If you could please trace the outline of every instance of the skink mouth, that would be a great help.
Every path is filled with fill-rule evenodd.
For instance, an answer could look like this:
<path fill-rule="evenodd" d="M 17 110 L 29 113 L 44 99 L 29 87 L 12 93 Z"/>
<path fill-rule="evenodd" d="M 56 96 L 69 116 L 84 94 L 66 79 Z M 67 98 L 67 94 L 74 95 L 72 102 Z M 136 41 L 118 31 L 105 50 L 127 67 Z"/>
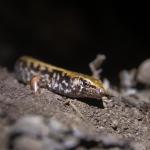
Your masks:
<path fill-rule="evenodd" d="M 102 89 L 98 88 L 96 89 L 91 89 L 85 93 L 84 92 L 85 97 L 87 97 L 97 99 L 101 99 L 102 97 L 107 95 L 105 91 L 105 89 Z"/>

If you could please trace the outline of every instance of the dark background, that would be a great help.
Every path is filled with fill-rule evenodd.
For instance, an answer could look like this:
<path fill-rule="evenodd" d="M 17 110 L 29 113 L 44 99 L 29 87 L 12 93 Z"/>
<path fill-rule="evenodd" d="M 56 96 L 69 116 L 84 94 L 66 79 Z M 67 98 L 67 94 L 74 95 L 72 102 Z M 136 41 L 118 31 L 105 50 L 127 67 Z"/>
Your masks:
<path fill-rule="evenodd" d="M 98 53 L 106 54 L 107 59 L 103 65 L 103 76 L 107 77 L 112 80 L 115 80 L 118 76 L 118 72 L 123 69 L 129 69 L 133 67 L 137 67 L 142 61 L 150 56 L 150 27 L 149 4 L 142 2 L 131 3 L 131 2 L 118 1 L 114 2 L 110 1 L 87 1 L 83 3 L 79 2 L 72 2 L 68 3 L 47 1 L 11 1 L 5 0 L 4 2 L 0 2 L 0 16 L 1 20 L 0 27 L 0 66 L 7 66 L 11 71 L 16 59 L 20 56 L 26 54 L 42 59 L 52 64 L 76 71 L 91 74 L 88 66 L 89 62 L 95 58 Z"/>

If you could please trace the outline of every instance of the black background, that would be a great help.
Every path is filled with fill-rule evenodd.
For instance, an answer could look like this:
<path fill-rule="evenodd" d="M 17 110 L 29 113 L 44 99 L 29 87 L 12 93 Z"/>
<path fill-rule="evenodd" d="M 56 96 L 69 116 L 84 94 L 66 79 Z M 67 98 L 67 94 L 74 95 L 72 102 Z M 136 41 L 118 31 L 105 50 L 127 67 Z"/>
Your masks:
<path fill-rule="evenodd" d="M 89 62 L 95 58 L 98 53 L 106 54 L 107 59 L 103 65 L 103 76 L 107 77 L 112 80 L 118 79 L 118 72 L 123 69 L 129 69 L 138 66 L 142 61 L 150 56 L 150 23 L 149 4 L 143 2 L 119 1 L 111 2 L 113 1 L 100 1 L 72 2 L 68 3 L 47 1 L 11 1 L 5 0 L 4 2 L 0 2 L 0 16 L 1 20 L 0 27 L 0 66 L 7 66 L 11 71 L 16 60 L 19 56 L 26 55 L 30 55 L 48 62 L 52 64 L 76 71 L 91 74 L 88 66 Z"/>

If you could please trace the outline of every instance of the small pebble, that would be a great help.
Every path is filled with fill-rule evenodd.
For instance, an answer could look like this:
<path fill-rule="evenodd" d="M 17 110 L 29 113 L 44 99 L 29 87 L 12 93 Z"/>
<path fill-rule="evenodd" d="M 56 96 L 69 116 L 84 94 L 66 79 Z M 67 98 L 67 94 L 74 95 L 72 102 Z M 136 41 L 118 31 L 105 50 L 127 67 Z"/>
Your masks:
<path fill-rule="evenodd" d="M 50 121 L 48 125 L 50 130 L 52 130 L 53 133 L 53 131 L 56 132 L 61 132 L 59 133 L 65 132 L 69 129 L 68 128 L 58 121 L 54 119 L 50 119 Z"/>
<path fill-rule="evenodd" d="M 12 148 L 15 150 L 43 150 L 42 142 L 36 139 L 30 138 L 32 137 L 23 136 L 21 137 L 16 139 Z"/>
<path fill-rule="evenodd" d="M 120 79 L 120 84 L 122 88 L 130 88 L 135 86 L 136 85 L 135 78 L 136 73 L 136 69 L 132 69 L 132 70 L 127 71 L 129 70 L 125 70 L 121 71 L 119 75 Z"/>
<path fill-rule="evenodd" d="M 79 140 L 77 138 L 71 137 L 69 138 L 67 138 L 63 143 L 64 147 L 67 149 L 72 149 L 76 147 L 77 147 L 78 143 L 79 145 Z"/>
<path fill-rule="evenodd" d="M 111 125 L 111 126 L 115 131 L 118 127 L 118 121 L 117 120 L 113 120 L 112 124 Z"/>

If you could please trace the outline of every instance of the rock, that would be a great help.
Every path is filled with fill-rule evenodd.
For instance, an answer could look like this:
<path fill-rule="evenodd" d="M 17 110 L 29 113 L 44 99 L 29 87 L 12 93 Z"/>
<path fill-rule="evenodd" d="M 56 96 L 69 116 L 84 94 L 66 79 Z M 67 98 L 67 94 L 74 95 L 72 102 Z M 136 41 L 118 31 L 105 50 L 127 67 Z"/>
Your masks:
<path fill-rule="evenodd" d="M 30 115 L 32 116 L 26 116 L 19 119 L 14 126 L 13 125 L 10 132 L 13 134 L 18 133 L 19 133 L 23 135 L 23 134 L 35 137 L 42 137 L 40 138 L 47 136 L 49 130 L 47 126 L 44 124 L 43 119 L 43 118 L 39 116 Z"/>
<path fill-rule="evenodd" d="M 146 85 L 150 85 L 150 58 L 148 59 L 147 59 L 141 63 L 139 67 L 138 66 L 137 76 L 137 80 L 138 82 Z"/>
<path fill-rule="evenodd" d="M 48 127 L 44 124 L 43 119 L 43 118 L 39 116 L 33 116 L 35 115 L 28 116 L 28 115 L 23 117 L 19 119 L 18 119 L 16 123 L 10 127 L 8 137 L 8 149 L 27 150 L 34 150 L 32 149 L 42 150 L 42 144 L 40 144 L 40 140 L 41 141 L 46 137 L 48 136 Z"/>
<path fill-rule="evenodd" d="M 42 142 L 37 139 L 34 139 L 30 137 L 24 136 L 23 136 L 19 138 L 14 141 L 13 147 L 9 148 L 11 149 L 11 148 L 15 150 L 43 150 L 43 147 Z"/>
<path fill-rule="evenodd" d="M 123 88 L 130 88 L 135 86 L 136 84 L 135 79 L 136 69 L 131 69 L 133 70 L 125 70 L 121 71 L 119 75 L 120 81 L 120 86 Z"/>

